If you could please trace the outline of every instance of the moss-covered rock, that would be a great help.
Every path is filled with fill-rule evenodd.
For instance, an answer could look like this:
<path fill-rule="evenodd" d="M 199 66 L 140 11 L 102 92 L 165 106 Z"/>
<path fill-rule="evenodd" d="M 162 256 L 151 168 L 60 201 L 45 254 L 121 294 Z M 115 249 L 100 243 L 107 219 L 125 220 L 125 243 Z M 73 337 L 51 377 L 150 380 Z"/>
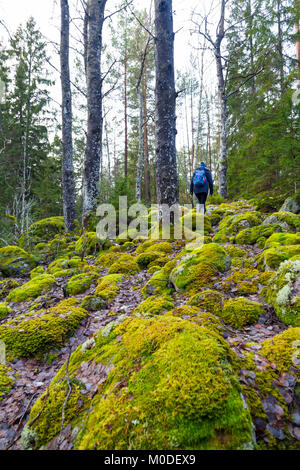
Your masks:
<path fill-rule="evenodd" d="M 74 402 L 67 420 L 71 425 L 75 449 L 139 450 L 194 449 L 240 449 L 253 447 L 250 414 L 241 395 L 241 390 L 232 365 L 232 355 L 225 341 L 213 332 L 199 325 L 171 316 L 164 316 L 150 319 L 140 318 L 129 319 L 117 326 L 106 336 L 98 335 L 90 349 L 78 348 L 71 356 L 68 369 L 71 380 L 81 380 L 81 365 L 89 366 L 94 373 L 100 363 L 99 385 L 86 413 L 80 413 Z M 50 386 L 48 392 L 36 402 L 30 413 L 28 432 L 35 436 L 33 448 L 38 448 L 54 435 L 59 433 L 61 421 L 61 412 L 66 392 L 65 365 Z M 51 412 L 55 401 L 57 405 L 57 412 Z M 51 389 L 57 387 L 54 395 Z"/>
<path fill-rule="evenodd" d="M 29 227 L 28 231 L 25 235 L 21 237 L 19 243 L 21 247 L 27 240 L 31 244 L 35 244 L 43 242 L 48 241 L 54 238 L 54 236 L 58 234 L 62 234 L 65 230 L 64 219 L 63 217 L 52 217 L 44 219 L 34 223 Z"/>
<path fill-rule="evenodd" d="M 44 274 L 44 267 L 42 266 L 37 266 L 37 267 L 33 269 L 30 273 L 30 279 L 32 279 L 42 274 Z"/>
<path fill-rule="evenodd" d="M 244 268 L 240 267 L 237 269 L 233 270 L 231 274 L 221 281 L 220 288 L 225 292 L 233 292 L 244 295 L 245 294 L 254 294 L 258 291 L 261 280 L 261 273 L 259 270 L 251 268 Z"/>
<path fill-rule="evenodd" d="M 236 244 L 248 244 L 253 245 L 257 243 L 263 247 L 266 239 L 276 232 L 281 232 L 282 230 L 280 225 L 271 224 L 267 226 L 260 225 L 240 231 L 236 236 L 235 241 Z"/>
<path fill-rule="evenodd" d="M 299 214 L 300 212 L 300 205 L 296 198 L 290 197 L 288 197 L 284 202 L 279 211 L 295 213 L 293 214 Z"/>
<path fill-rule="evenodd" d="M 5 394 L 9 393 L 14 383 L 14 379 L 12 375 L 12 369 L 3 364 L 0 364 L 0 403 L 3 398 Z"/>
<path fill-rule="evenodd" d="M 300 260 L 291 261 L 291 260 L 281 264 L 275 275 L 271 278 L 267 287 L 264 291 L 265 293 L 266 300 L 273 305 L 276 315 L 281 321 L 287 325 L 300 326 L 300 300 L 299 289 L 300 267 Z"/>
<path fill-rule="evenodd" d="M 17 288 L 20 284 L 20 282 L 15 280 L 16 279 L 9 278 L 11 279 L 5 279 L 2 281 L 0 281 L 0 299 L 4 298 L 8 295 L 11 290 Z"/>
<path fill-rule="evenodd" d="M 132 275 L 137 273 L 141 270 L 137 262 L 136 258 L 128 254 L 123 253 L 118 257 L 117 261 L 112 264 L 108 270 L 109 274 L 113 274 L 120 273 L 127 275 Z"/>
<path fill-rule="evenodd" d="M 101 241 L 98 237 L 96 232 L 85 232 L 79 239 L 76 244 L 75 246 L 75 250 L 77 254 L 82 255 L 84 252 L 84 255 L 94 255 L 102 249 L 102 245 Z"/>
<path fill-rule="evenodd" d="M 72 277 L 71 278 L 67 284 L 65 288 L 65 293 L 66 291 L 67 296 L 71 296 L 83 293 L 84 292 L 91 286 L 93 280 L 97 278 L 98 276 L 97 272 L 89 271 L 91 272 L 79 274 Z"/>
<path fill-rule="evenodd" d="M 48 274 L 44 274 L 38 276 L 26 283 L 19 287 L 18 287 L 10 292 L 6 300 L 9 302 L 18 302 L 27 301 L 35 298 L 42 294 L 48 292 L 54 286 L 56 281 L 54 277 Z"/>
<path fill-rule="evenodd" d="M 177 291 L 182 291 L 187 290 L 191 292 L 195 291 L 197 292 L 201 287 L 209 286 L 214 276 L 220 272 L 225 272 L 230 268 L 231 262 L 231 258 L 224 249 L 224 248 L 217 244 L 211 243 L 193 251 L 189 254 L 185 256 L 175 269 L 174 268 L 170 275 L 170 280 Z"/>
<path fill-rule="evenodd" d="M 162 314 L 168 311 L 168 310 L 172 310 L 174 307 L 173 299 L 166 295 L 162 295 L 164 296 L 157 297 L 152 296 L 148 298 L 142 302 L 136 307 L 134 311 L 135 313 L 150 314 Z"/>
<path fill-rule="evenodd" d="M 282 262 L 286 261 L 292 258 L 297 255 L 300 255 L 300 245 L 294 245 L 280 246 L 266 249 L 257 257 L 257 267 L 262 270 L 274 270 L 278 268 Z"/>
<path fill-rule="evenodd" d="M 231 216 L 227 216 L 220 222 L 219 227 L 219 234 L 230 235 L 234 235 L 241 231 L 241 230 L 250 228 L 256 226 L 260 225 L 261 221 L 261 216 L 259 212 L 253 211 L 252 212 L 248 212 Z"/>
<path fill-rule="evenodd" d="M 63 301 L 59 304 L 51 309 L 34 311 L 19 315 L 8 321 L 1 324 L 0 329 L 0 340 L 4 341 L 7 352 L 13 357 L 34 357 L 41 359 L 45 353 L 55 348 L 58 348 L 64 345 L 67 338 L 77 329 L 88 314 L 86 310 L 74 305 L 70 302 Z"/>
<path fill-rule="evenodd" d="M 0 302 L 0 319 L 5 318 L 8 314 L 12 313 L 12 310 L 6 302 L 2 302 L 1 304 Z"/>
<path fill-rule="evenodd" d="M 214 314 L 218 315 L 222 311 L 225 299 L 223 294 L 217 291 L 208 289 L 201 292 L 193 296 L 189 301 L 190 305 L 199 307 L 201 309 Z"/>
<path fill-rule="evenodd" d="M 211 233 L 212 231 L 212 227 L 209 216 L 197 213 L 196 208 L 186 214 L 180 219 L 183 227 L 186 227 L 193 231 L 194 231 L 198 228 L 197 227 L 201 228 L 203 226 L 205 236 Z M 203 218 L 204 216 L 204 220 L 202 220 Z"/>
<path fill-rule="evenodd" d="M 90 312 L 98 311 L 104 309 L 106 309 L 108 306 L 107 302 L 103 299 L 96 296 L 86 296 L 80 305 L 81 307 L 82 308 Z"/>
<path fill-rule="evenodd" d="M 34 257 L 21 248 L 17 246 L 6 246 L 0 249 L 0 273 L 2 272 L 4 276 L 11 276 L 26 273 L 36 266 L 36 262 Z"/>
<path fill-rule="evenodd" d="M 114 299 L 117 296 L 120 289 L 120 284 L 123 280 L 124 278 L 122 274 L 111 274 L 109 275 L 103 276 L 98 283 L 98 284 L 95 291 L 95 296 L 99 297 L 105 300 L 110 301 Z"/>
<path fill-rule="evenodd" d="M 275 233 L 269 237 L 266 241 L 265 246 L 265 248 L 269 248 L 282 246 L 295 245 L 300 245 L 300 234 L 284 233 L 286 232 L 282 233 Z"/>
<path fill-rule="evenodd" d="M 157 252 L 150 252 L 152 251 L 148 252 L 141 253 L 136 257 L 136 261 L 140 268 L 145 268 L 151 263 L 157 259 L 161 257 L 161 253 Z"/>
<path fill-rule="evenodd" d="M 261 315 L 265 312 L 263 307 L 260 303 L 252 301 L 246 298 L 240 297 L 239 298 L 229 299 L 225 300 L 223 310 L 217 315 L 227 324 L 235 328 L 241 328 L 247 325 L 255 324 Z"/>
<path fill-rule="evenodd" d="M 241 248 L 233 245 L 227 244 L 229 245 L 225 245 L 224 248 L 228 254 L 231 258 L 231 259 L 238 258 L 243 258 L 246 256 L 246 252 Z"/>
<path fill-rule="evenodd" d="M 174 252 L 174 250 L 172 244 L 167 242 L 159 242 L 161 243 L 156 243 L 150 246 L 146 247 L 144 251 L 145 253 L 154 252 L 158 252 L 166 254 L 170 254 Z"/>
<path fill-rule="evenodd" d="M 266 226 L 272 224 L 277 224 L 281 226 L 283 231 L 291 232 L 295 232 L 300 231 L 300 215 L 293 214 L 292 212 L 275 212 L 264 220 L 262 224 L 262 225 Z"/>

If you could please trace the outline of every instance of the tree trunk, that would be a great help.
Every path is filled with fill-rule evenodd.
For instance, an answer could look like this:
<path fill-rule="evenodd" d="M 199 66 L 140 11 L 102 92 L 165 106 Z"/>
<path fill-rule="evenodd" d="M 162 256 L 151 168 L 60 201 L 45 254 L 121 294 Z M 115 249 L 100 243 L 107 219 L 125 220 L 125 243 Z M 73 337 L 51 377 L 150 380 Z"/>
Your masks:
<path fill-rule="evenodd" d="M 145 196 L 146 204 L 149 205 L 151 200 L 150 181 L 149 158 L 148 136 L 147 117 L 147 92 L 146 73 L 145 75 L 143 85 L 143 114 L 144 118 L 143 135 L 144 158 L 144 168 L 145 190 Z"/>
<path fill-rule="evenodd" d="M 296 43 L 296 55 L 298 63 L 297 66 L 298 73 L 297 78 L 297 89 L 300 90 L 300 39 L 299 24 L 300 8 L 300 4 L 299 0 L 295 0 L 295 23 Z"/>
<path fill-rule="evenodd" d="M 128 170 L 128 108 L 127 87 L 127 64 L 128 60 L 127 55 L 127 37 L 125 40 L 125 45 L 124 66 L 124 119 L 125 127 L 124 131 L 125 135 L 124 142 L 124 174 L 125 178 L 127 178 Z"/>
<path fill-rule="evenodd" d="M 65 225 L 67 231 L 73 230 L 75 225 L 76 212 L 75 207 L 75 193 L 74 180 L 73 157 L 72 130 L 72 99 L 70 81 L 69 58 L 69 9 L 68 0 L 61 0 L 61 41 L 60 50 L 61 72 L 62 104 L 62 179 L 63 201 L 63 209 Z"/>
<path fill-rule="evenodd" d="M 227 198 L 228 194 L 227 193 L 227 97 L 225 88 L 224 71 L 221 52 L 221 44 L 224 38 L 225 32 L 224 33 L 225 21 L 225 10 L 226 0 L 222 0 L 220 21 L 214 51 L 217 69 L 218 91 L 220 110 L 220 134 L 221 132 L 220 141 L 219 168 L 219 193 L 221 197 Z"/>
<path fill-rule="evenodd" d="M 158 205 L 167 204 L 170 206 L 174 204 L 178 204 L 179 196 L 179 191 L 177 169 L 175 140 L 176 132 L 176 122 L 175 105 L 176 97 L 174 75 L 174 39 L 172 9 L 172 0 L 155 0 L 155 58 L 156 80 L 155 89 L 156 111 L 156 165 L 157 199 Z"/>
<path fill-rule="evenodd" d="M 141 195 L 141 184 L 143 167 L 144 153 L 143 142 L 144 144 L 143 137 L 144 116 L 143 113 L 143 92 L 142 94 L 141 85 L 137 90 L 139 98 L 139 142 L 138 165 L 137 169 L 136 188 L 136 200 L 140 203 L 142 198 Z"/>
<path fill-rule="evenodd" d="M 102 129 L 103 125 L 102 106 L 102 89 L 101 66 L 102 36 L 102 30 L 104 19 L 104 13 L 106 0 L 88 0 L 87 10 L 88 18 L 87 51 L 86 67 L 87 69 L 87 100 L 88 114 L 87 137 L 84 167 L 83 194 L 83 225 L 85 228 L 88 217 L 94 210 L 96 206 L 99 193 L 99 175 L 102 145 Z"/>

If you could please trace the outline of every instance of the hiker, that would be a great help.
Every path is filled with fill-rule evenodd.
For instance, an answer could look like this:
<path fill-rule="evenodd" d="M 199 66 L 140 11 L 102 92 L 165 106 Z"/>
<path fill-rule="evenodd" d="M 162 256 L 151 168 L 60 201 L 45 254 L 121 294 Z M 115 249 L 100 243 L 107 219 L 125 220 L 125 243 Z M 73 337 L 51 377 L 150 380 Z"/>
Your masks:
<path fill-rule="evenodd" d="M 204 213 L 206 213 L 205 203 L 208 195 L 208 191 L 210 190 L 210 195 L 213 195 L 213 182 L 210 170 L 206 166 L 202 161 L 200 167 L 196 169 L 194 173 L 191 181 L 190 190 L 190 194 L 193 199 L 193 192 L 197 198 L 200 205 L 204 205 Z"/>

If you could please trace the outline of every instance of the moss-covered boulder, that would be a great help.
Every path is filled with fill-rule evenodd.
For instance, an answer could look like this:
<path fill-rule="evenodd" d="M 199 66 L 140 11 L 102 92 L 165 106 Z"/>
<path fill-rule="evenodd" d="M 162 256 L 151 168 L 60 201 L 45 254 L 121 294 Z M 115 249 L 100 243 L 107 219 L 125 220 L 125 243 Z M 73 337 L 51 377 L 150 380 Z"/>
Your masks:
<path fill-rule="evenodd" d="M 214 276 L 221 272 L 223 273 L 229 269 L 231 264 L 231 259 L 223 247 L 215 243 L 211 243 L 193 251 L 185 256 L 175 269 L 173 269 L 170 275 L 170 280 L 177 291 L 184 291 L 197 292 L 201 288 L 207 286 L 209 287 Z"/>
<path fill-rule="evenodd" d="M 262 270 L 274 270 L 278 268 L 282 262 L 286 261 L 300 254 L 300 245 L 290 245 L 282 246 L 278 245 L 278 246 L 264 250 L 261 254 L 257 256 L 257 267 Z"/>
<path fill-rule="evenodd" d="M 235 242 L 237 244 L 248 244 L 253 245 L 257 243 L 259 246 L 264 247 L 265 241 L 270 236 L 275 232 L 282 232 L 282 227 L 279 225 L 271 224 L 267 226 L 260 225 L 253 227 L 249 229 L 245 229 L 241 231 L 236 235 Z"/>
<path fill-rule="evenodd" d="M 75 252 L 80 255 L 84 254 L 85 255 L 94 255 L 102 249 L 102 243 L 100 239 L 98 237 L 96 232 L 85 232 L 79 239 L 76 244 L 75 247 Z"/>
<path fill-rule="evenodd" d="M 265 248 L 269 248 L 276 247 L 291 245 L 300 245 L 300 233 L 298 234 L 287 233 L 283 232 L 284 233 L 275 233 L 269 237 L 266 241 L 265 246 Z"/>
<path fill-rule="evenodd" d="M 95 296 L 99 297 L 105 300 L 110 301 L 114 299 L 118 294 L 120 289 L 120 283 L 123 281 L 124 277 L 122 274 L 112 274 L 104 276 L 103 276 L 98 283 L 98 284 L 95 291 Z"/>
<path fill-rule="evenodd" d="M 263 307 L 260 303 L 252 301 L 246 298 L 238 297 L 239 298 L 229 299 L 225 300 L 224 305 L 222 311 L 217 314 L 220 316 L 225 323 L 235 328 L 242 328 L 247 325 L 255 324 L 259 318 L 265 311 Z"/>
<path fill-rule="evenodd" d="M 170 297 L 165 295 L 163 296 L 157 297 L 152 296 L 148 298 L 142 302 L 136 307 L 134 311 L 135 313 L 148 314 L 162 314 L 168 311 L 168 310 L 172 310 L 174 307 L 173 299 Z"/>
<path fill-rule="evenodd" d="M 36 262 L 34 257 L 21 248 L 17 246 L 7 246 L 0 249 L 0 273 L 2 272 L 4 276 L 12 276 L 26 273 L 36 266 Z"/>
<path fill-rule="evenodd" d="M 219 292 L 214 290 L 209 289 L 201 292 L 193 296 L 189 301 L 190 305 L 199 307 L 201 309 L 214 314 L 218 315 L 222 311 L 225 299 L 223 294 Z"/>
<path fill-rule="evenodd" d="M 45 353 L 51 350 L 62 347 L 69 336 L 77 329 L 88 314 L 87 311 L 75 305 L 71 302 L 63 301 L 55 307 L 45 310 L 40 310 L 28 312 L 24 314 L 16 316 L 12 319 L 1 324 L 0 329 L 0 340 L 4 341 L 7 353 L 12 357 L 23 357 L 27 358 L 34 357 L 38 359 L 42 359 Z"/>
<path fill-rule="evenodd" d="M 98 311 L 104 309 L 106 309 L 108 306 L 107 302 L 103 299 L 99 297 L 95 296 L 86 296 L 80 305 L 80 307 L 88 311 L 89 312 L 93 312 Z"/>
<path fill-rule="evenodd" d="M 287 325 L 300 326 L 300 259 L 293 261 L 289 260 L 282 263 L 274 276 L 270 280 L 267 287 L 264 290 L 264 294 L 267 301 L 273 305 L 276 315 L 281 321 Z"/>
<path fill-rule="evenodd" d="M 136 261 L 140 268 L 145 268 L 151 263 L 161 257 L 161 253 L 157 252 L 153 252 L 152 251 L 148 252 L 141 253 L 136 257 Z"/>
<path fill-rule="evenodd" d="M 252 227 L 257 226 L 261 224 L 261 216 L 259 212 L 251 211 L 253 212 L 248 212 L 231 216 L 227 216 L 221 221 L 219 225 L 219 230 L 212 240 L 215 242 L 225 243 L 230 237 L 230 235 L 234 235 L 238 234 L 241 230 L 248 229 Z"/>
<path fill-rule="evenodd" d="M 0 319 L 1 319 L 5 318 L 8 314 L 12 313 L 12 310 L 6 302 L 2 302 L 1 304 L 0 302 Z"/>
<path fill-rule="evenodd" d="M 0 364 L 0 403 L 6 393 L 9 393 L 14 383 L 14 377 L 13 377 L 11 368 L 10 368 L 3 364 Z"/>
<path fill-rule="evenodd" d="M 224 279 L 223 278 L 218 287 L 225 292 L 232 292 L 243 295 L 250 294 L 254 294 L 258 292 L 261 281 L 261 271 L 253 268 L 244 268 L 240 267 L 235 269 Z"/>
<path fill-rule="evenodd" d="M 79 274 L 71 277 L 65 288 L 65 292 L 67 296 L 71 296 L 83 293 L 84 292 L 90 287 L 92 283 L 98 276 L 99 275 L 95 272 L 91 271 L 90 272 L 84 273 Z"/>
<path fill-rule="evenodd" d="M 196 208 L 186 214 L 180 219 L 183 227 L 186 227 L 193 231 L 195 231 L 199 226 L 199 228 L 203 227 L 204 231 L 204 234 L 207 235 L 211 233 L 212 231 L 212 227 L 211 223 L 210 218 L 208 215 L 198 214 L 200 213 L 196 212 Z"/>
<path fill-rule="evenodd" d="M 262 225 L 266 226 L 272 224 L 277 224 L 281 226 L 283 231 L 290 232 L 295 232 L 300 231 L 300 215 L 293 214 L 292 212 L 286 212 L 280 211 L 282 212 L 276 212 L 266 218 L 262 223 Z"/>
<path fill-rule="evenodd" d="M 21 236 L 19 241 L 19 245 L 22 246 L 28 243 L 32 245 L 43 242 L 46 242 L 54 238 L 56 234 L 62 235 L 65 231 L 64 218 L 61 216 L 57 217 L 52 217 L 40 220 L 34 223 L 29 227 L 28 232 Z"/>
<path fill-rule="evenodd" d="M 48 274 L 45 274 L 37 276 L 28 282 L 19 287 L 18 287 L 10 292 L 6 299 L 9 302 L 18 302 L 27 301 L 35 298 L 50 291 L 53 286 L 55 285 L 56 281 L 54 277 Z"/>
<path fill-rule="evenodd" d="M 18 287 L 21 283 L 21 282 L 16 280 L 12 278 L 8 279 L 4 279 L 3 281 L 0 281 L 0 299 L 2 299 L 6 297 L 12 289 L 14 289 Z"/>
<path fill-rule="evenodd" d="M 120 273 L 127 275 L 132 275 L 138 273 L 140 270 L 140 268 L 135 257 L 134 257 L 129 254 L 124 253 L 119 256 L 116 262 L 113 263 L 108 270 L 109 274 L 113 274 Z"/>
<path fill-rule="evenodd" d="M 296 198 L 290 197 L 288 197 L 284 202 L 279 211 L 295 213 L 293 214 L 299 214 L 300 212 L 300 205 Z"/>
<path fill-rule="evenodd" d="M 232 363 L 232 355 L 225 341 L 208 329 L 194 323 L 171 316 L 163 316 L 151 319 L 139 318 L 129 319 L 112 329 L 109 335 L 104 336 L 100 333 L 87 347 L 80 347 L 72 354 L 68 366 L 69 377 L 74 385 L 72 400 L 66 405 L 65 424 L 69 423 L 72 430 L 71 445 L 74 449 L 129 450 L 155 450 L 181 449 L 190 450 L 248 449 L 253 447 L 252 423 Z M 24 443 L 29 443 L 28 448 L 47 448 L 47 442 L 60 432 L 62 410 L 67 389 L 65 364 L 53 380 L 47 392 L 39 398 L 32 408 L 27 426 L 24 431 Z M 78 400 L 78 389 L 87 383 L 88 370 L 93 377 L 96 387 L 90 387 L 90 400 Z"/>

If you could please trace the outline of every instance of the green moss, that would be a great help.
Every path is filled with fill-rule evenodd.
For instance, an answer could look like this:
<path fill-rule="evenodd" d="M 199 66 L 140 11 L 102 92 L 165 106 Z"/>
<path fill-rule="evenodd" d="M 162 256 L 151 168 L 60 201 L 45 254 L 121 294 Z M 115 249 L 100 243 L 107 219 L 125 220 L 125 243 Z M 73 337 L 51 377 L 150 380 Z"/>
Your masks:
<path fill-rule="evenodd" d="M 10 290 L 14 289 L 20 285 L 20 282 L 15 280 L 16 279 L 6 279 L 2 281 L 0 281 L 0 299 L 6 297 L 10 291 Z"/>
<path fill-rule="evenodd" d="M 289 371 L 290 367 L 295 366 L 296 361 L 292 360 L 295 359 L 299 361 L 299 357 L 300 327 L 296 328 L 291 328 L 286 330 L 270 339 L 264 341 L 263 345 L 260 351 L 260 354 L 266 357 L 270 362 L 274 362 L 280 372 L 284 372 Z"/>
<path fill-rule="evenodd" d="M 151 247 L 151 246 L 156 244 L 157 242 L 153 240 L 148 240 L 142 243 L 137 247 L 136 252 L 138 254 L 144 253 L 145 252 L 147 248 Z"/>
<path fill-rule="evenodd" d="M 98 257 L 95 263 L 105 267 L 109 267 L 113 264 L 120 258 L 121 254 L 120 252 L 112 252 L 104 254 L 103 254 Z"/>
<path fill-rule="evenodd" d="M 197 294 L 192 297 L 189 302 L 192 306 L 196 306 L 204 310 L 213 314 L 218 314 L 222 311 L 224 303 L 224 298 L 223 294 L 217 291 L 213 290 L 205 290 Z"/>
<path fill-rule="evenodd" d="M 136 261 L 140 268 L 144 268 L 157 259 L 160 258 L 161 254 L 162 253 L 156 252 L 145 252 L 140 254 L 136 257 Z"/>
<path fill-rule="evenodd" d="M 282 228 L 278 225 L 274 224 L 266 226 L 260 225 L 240 231 L 236 236 L 235 241 L 238 244 L 248 244 L 253 245 L 259 242 L 260 246 L 263 246 L 266 239 L 271 236 L 275 232 L 281 232 Z"/>
<path fill-rule="evenodd" d="M 136 307 L 134 311 L 135 313 L 152 314 L 160 314 L 165 313 L 165 312 L 174 308 L 174 304 L 172 298 L 167 296 L 156 297 L 152 296 L 142 302 Z"/>
<path fill-rule="evenodd" d="M 238 298 L 225 300 L 223 310 L 218 314 L 222 319 L 225 323 L 235 328 L 241 328 L 247 325 L 255 324 L 259 318 L 264 312 L 264 308 L 260 303 L 252 301 L 242 297 Z"/>
<path fill-rule="evenodd" d="M 6 246 L 0 249 L 0 272 L 2 271 L 3 275 L 7 276 L 11 276 L 25 273 L 29 271 L 33 268 L 36 264 L 34 257 L 21 248 L 17 246 Z"/>
<path fill-rule="evenodd" d="M 62 380 L 52 384 L 43 394 L 38 401 L 36 401 L 31 410 L 29 421 L 22 433 L 22 438 L 21 442 L 23 450 L 33 449 L 37 444 L 41 446 L 46 443 L 54 437 L 60 432 L 62 417 L 62 412 L 69 388 L 66 380 Z M 85 389 L 84 385 L 74 379 L 70 381 L 71 390 L 64 409 L 64 422 L 65 426 L 69 423 L 71 419 L 83 409 L 88 399 L 88 398 L 81 393 L 83 389 Z M 43 418 L 37 418 L 41 412 Z M 33 422 L 33 429 L 29 428 Z M 28 439 L 28 432 L 30 432 L 30 439 Z"/>
<path fill-rule="evenodd" d="M 299 232 L 300 230 L 300 215 L 293 214 L 292 212 L 288 212 L 280 211 L 281 212 L 276 212 L 274 213 L 270 216 L 265 219 L 262 224 L 263 225 L 277 224 L 281 226 L 284 231 L 288 231 Z"/>
<path fill-rule="evenodd" d="M 28 312 L 22 315 L 19 315 L 4 323 L 0 327 L 0 340 L 4 341 L 7 351 L 13 357 L 34 357 L 41 359 L 45 353 L 54 348 L 58 348 L 64 345 L 67 338 L 77 329 L 88 314 L 84 309 L 62 302 L 56 306 L 47 310 L 43 310 Z"/>
<path fill-rule="evenodd" d="M 300 273 L 300 260 L 293 261 L 287 261 L 281 264 L 275 275 L 271 278 L 267 287 L 264 291 L 266 300 L 273 305 L 276 314 L 279 319 L 287 325 L 298 326 L 300 325 L 300 297 L 296 287 Z"/>
<path fill-rule="evenodd" d="M 225 245 L 224 248 L 228 254 L 231 258 L 231 259 L 238 258 L 243 258 L 246 256 L 246 252 L 242 249 L 233 245 Z"/>
<path fill-rule="evenodd" d="M 257 265 L 259 269 L 272 270 L 277 269 L 281 263 L 288 260 L 296 255 L 300 255 L 300 245 L 288 245 L 286 246 L 280 246 L 264 250 L 257 258 Z"/>
<path fill-rule="evenodd" d="M 79 294 L 85 292 L 91 285 L 92 281 L 98 277 L 98 274 L 95 272 L 91 272 L 87 273 L 84 273 L 73 276 L 69 281 L 65 289 L 67 295 L 70 296 Z"/>
<path fill-rule="evenodd" d="M 197 229 L 197 224 L 199 228 L 203 225 L 204 230 L 204 234 L 207 235 L 211 233 L 212 232 L 212 228 L 209 216 L 205 215 L 204 216 L 204 221 L 202 221 L 203 215 L 196 212 L 196 209 L 194 209 L 185 215 L 180 219 L 183 227 L 186 227 L 194 231 Z"/>
<path fill-rule="evenodd" d="M 145 248 L 144 252 L 147 253 L 155 252 L 159 252 L 167 254 L 170 254 L 174 252 L 173 245 L 172 247 L 171 243 L 166 242 L 162 242 L 160 243 L 156 243 Z"/>
<path fill-rule="evenodd" d="M 55 279 L 52 275 L 44 274 L 35 277 L 35 278 L 19 287 L 11 291 L 6 300 L 9 302 L 18 302 L 27 301 L 35 298 L 42 294 L 48 292 L 55 284 Z"/>
<path fill-rule="evenodd" d="M 275 233 L 269 237 L 266 242 L 265 247 L 266 248 L 279 247 L 277 246 L 284 245 L 282 246 L 291 245 L 299 245 L 300 243 L 300 235 L 296 234 L 286 233 Z"/>
<path fill-rule="evenodd" d="M 136 259 L 132 256 L 128 254 L 121 254 L 116 262 L 111 265 L 108 271 L 110 275 L 111 274 L 119 273 L 131 275 L 138 273 L 140 270 L 139 266 L 137 263 Z"/>
<path fill-rule="evenodd" d="M 162 269 L 158 270 L 160 271 L 155 272 L 151 279 L 148 281 L 141 291 L 144 297 L 151 295 L 167 295 L 171 293 L 174 289 L 173 288 L 169 283 L 169 274 L 167 273 Z"/>
<path fill-rule="evenodd" d="M 240 267 L 239 269 L 235 270 L 220 283 L 220 287 L 223 291 L 228 292 L 232 291 L 241 294 L 253 294 L 257 292 L 259 288 L 260 279 L 261 273 L 260 271 L 252 268 L 244 268 Z"/>
<path fill-rule="evenodd" d="M 44 268 L 41 266 L 37 266 L 37 267 L 33 269 L 30 273 L 30 279 L 34 279 L 33 278 L 42 274 L 44 274 Z"/>
<path fill-rule="evenodd" d="M 199 314 L 199 308 L 192 306 L 187 305 L 183 305 L 175 308 L 166 313 L 170 315 L 184 319 L 193 318 L 198 316 Z"/>
<path fill-rule="evenodd" d="M 12 313 L 12 310 L 6 302 L 2 303 L 0 303 L 0 319 L 5 318 L 8 314 Z"/>
<path fill-rule="evenodd" d="M 34 244 L 47 241 L 53 239 L 56 234 L 62 234 L 65 230 L 64 221 L 63 217 L 52 217 L 44 219 L 34 223 L 30 226 L 28 231 L 25 236 L 21 237 L 19 242 L 21 246 L 25 243 L 26 239 Z"/>
<path fill-rule="evenodd" d="M 104 299 L 94 296 L 86 296 L 80 305 L 82 308 L 90 312 L 98 311 L 99 310 L 106 309 L 107 307 L 107 303 Z"/>
<path fill-rule="evenodd" d="M 3 364 L 0 364 L 0 401 L 2 400 L 5 394 L 9 393 L 14 383 L 14 379 L 12 378 L 11 369 Z"/>
<path fill-rule="evenodd" d="M 105 300 L 111 301 L 112 300 L 117 296 L 120 289 L 120 285 L 119 284 L 123 281 L 124 277 L 120 274 L 111 274 L 105 276 L 101 278 L 96 288 L 95 292 L 95 296 L 99 297 Z"/>
<path fill-rule="evenodd" d="M 214 276 L 220 272 L 226 272 L 230 267 L 231 261 L 230 257 L 220 245 L 213 243 L 211 243 L 193 251 L 184 257 L 175 269 L 171 272 L 170 279 L 177 291 L 182 291 L 187 290 L 192 293 L 202 287 L 209 286 Z"/>
<path fill-rule="evenodd" d="M 99 251 L 102 249 L 102 244 L 98 237 L 96 232 L 85 232 L 79 239 L 76 244 L 75 246 L 75 250 L 77 254 L 82 255 L 84 252 L 84 255 L 94 255 Z"/>
<path fill-rule="evenodd" d="M 221 231 L 225 229 L 227 234 L 236 234 L 242 230 L 246 228 L 250 228 L 256 226 L 258 226 L 261 222 L 261 213 L 253 211 L 255 212 L 248 212 L 231 216 L 227 216 L 220 222 L 219 227 Z"/>

